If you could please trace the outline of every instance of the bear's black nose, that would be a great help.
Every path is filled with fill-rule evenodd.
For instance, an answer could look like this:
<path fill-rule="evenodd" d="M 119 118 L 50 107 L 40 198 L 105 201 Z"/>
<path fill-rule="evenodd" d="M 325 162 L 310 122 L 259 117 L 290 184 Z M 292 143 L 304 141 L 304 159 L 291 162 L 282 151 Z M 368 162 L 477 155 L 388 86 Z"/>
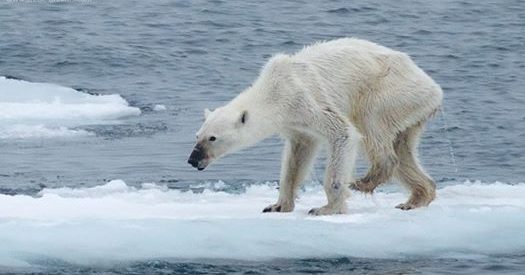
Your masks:
<path fill-rule="evenodd" d="M 202 146 L 203 145 L 197 144 L 194 148 L 189 157 L 188 162 L 190 164 L 194 167 L 200 170 L 204 169 L 205 168 L 199 169 L 199 166 L 199 165 L 202 160 L 205 159 L 206 156 L 205 151 Z"/>
<path fill-rule="evenodd" d="M 198 167 L 198 163 L 199 161 L 193 158 L 189 158 L 188 161 L 189 164 L 196 168 Z"/>

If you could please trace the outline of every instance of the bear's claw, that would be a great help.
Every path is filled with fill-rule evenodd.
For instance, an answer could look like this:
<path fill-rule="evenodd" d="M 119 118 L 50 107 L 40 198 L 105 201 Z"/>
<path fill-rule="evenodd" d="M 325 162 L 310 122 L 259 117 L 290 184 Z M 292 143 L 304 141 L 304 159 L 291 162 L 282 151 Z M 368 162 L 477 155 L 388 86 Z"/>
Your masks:
<path fill-rule="evenodd" d="M 394 207 L 402 210 L 410 210 L 416 208 L 416 206 L 410 203 L 401 203 Z"/>
<path fill-rule="evenodd" d="M 309 210 L 308 214 L 311 215 L 317 215 L 318 209 L 319 208 L 314 208 L 310 210 Z"/>
<path fill-rule="evenodd" d="M 340 214 L 344 214 L 347 212 L 343 210 L 333 209 L 333 208 L 326 206 L 322 206 L 324 207 L 317 208 L 313 208 L 307 213 L 310 215 L 316 216 L 327 215 Z"/>
<path fill-rule="evenodd" d="M 263 209 L 262 213 L 271 212 L 289 212 L 293 211 L 294 207 L 294 205 L 289 203 L 278 203 L 270 205 Z"/>
<path fill-rule="evenodd" d="M 281 207 L 280 205 L 276 206 L 278 205 L 271 205 L 263 209 L 263 213 L 270 212 L 279 212 L 281 211 Z"/>

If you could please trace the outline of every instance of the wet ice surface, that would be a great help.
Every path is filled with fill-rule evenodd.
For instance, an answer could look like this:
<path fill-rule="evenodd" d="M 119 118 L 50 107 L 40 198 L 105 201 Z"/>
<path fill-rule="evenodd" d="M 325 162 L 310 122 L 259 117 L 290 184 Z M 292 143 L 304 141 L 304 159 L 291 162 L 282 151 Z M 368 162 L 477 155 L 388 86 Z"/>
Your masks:
<path fill-rule="evenodd" d="M 243 1 L 185 2 L 115 2 L 93 3 L 0 3 L 0 193 L 1 271 L 75 273 L 250 272 L 254 273 L 299 272 L 362 273 L 375 272 L 414 273 L 420 272 L 451 273 L 517 272 L 524 269 L 523 219 L 523 173 L 525 166 L 524 70 L 525 66 L 524 4 L 519 1 L 496 2 L 484 1 L 440 1 L 423 4 L 410 1 L 373 1 L 361 4 L 338 1 L 319 3 L 277 1 L 258 6 Z M 262 208 L 275 201 L 282 143 L 277 137 L 217 162 L 200 174 L 185 163 L 205 107 L 216 108 L 250 85 L 267 58 L 277 52 L 292 53 L 310 42 L 344 36 L 354 36 L 371 40 L 408 53 L 445 89 L 444 115 L 438 115 L 428 126 L 419 149 L 423 164 L 439 185 L 438 199 L 429 208 L 405 213 L 392 208 L 406 197 L 397 187 L 387 186 L 372 198 L 358 195 L 349 200 L 350 216 L 315 218 L 306 216 L 307 209 L 322 205 L 325 199 L 318 184 L 309 182 L 294 213 L 261 215 Z M 324 163 L 321 155 L 310 181 L 322 180 Z M 367 166 L 360 160 L 357 174 L 362 174 Z"/>

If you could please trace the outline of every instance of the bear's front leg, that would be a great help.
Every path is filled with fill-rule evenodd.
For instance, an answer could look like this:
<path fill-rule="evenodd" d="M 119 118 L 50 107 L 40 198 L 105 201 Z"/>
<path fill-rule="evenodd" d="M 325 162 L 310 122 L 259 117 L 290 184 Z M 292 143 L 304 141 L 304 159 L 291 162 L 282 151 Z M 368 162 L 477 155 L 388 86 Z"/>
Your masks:
<path fill-rule="evenodd" d="M 318 147 L 318 141 L 314 138 L 304 134 L 296 133 L 291 134 L 286 143 L 283 153 L 283 159 L 281 167 L 281 173 L 279 193 L 279 197 L 278 202 L 263 209 L 263 212 L 292 212 L 295 206 L 294 201 L 301 182 L 303 181 L 311 166 Z"/>
<path fill-rule="evenodd" d="M 309 211 L 308 214 L 317 216 L 322 215 L 343 214 L 347 213 L 346 199 L 348 196 L 348 192 L 346 187 L 342 184 L 338 182 L 334 182 L 328 186 L 325 186 L 325 191 L 327 195 L 328 200 L 328 204 L 324 206 L 318 208 L 314 208 Z"/>
<path fill-rule="evenodd" d="M 325 175 L 324 183 L 324 187 L 328 201 L 327 205 L 318 208 L 314 208 L 309 211 L 309 215 L 321 215 L 342 214 L 347 213 L 346 199 L 349 195 L 347 184 L 353 180 L 353 173 L 356 159 L 359 140 L 359 136 L 356 130 L 351 126 L 347 126 L 341 135 L 329 142 L 330 146 L 328 162 Z"/>

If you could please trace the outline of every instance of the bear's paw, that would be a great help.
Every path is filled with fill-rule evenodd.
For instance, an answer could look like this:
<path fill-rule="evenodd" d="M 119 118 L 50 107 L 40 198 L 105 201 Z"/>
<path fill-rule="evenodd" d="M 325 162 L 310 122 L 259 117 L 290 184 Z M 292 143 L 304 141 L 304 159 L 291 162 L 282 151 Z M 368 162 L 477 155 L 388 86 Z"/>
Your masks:
<path fill-rule="evenodd" d="M 350 184 L 350 188 L 354 190 L 359 191 L 365 193 L 373 193 L 373 192 L 377 186 L 377 185 L 373 183 L 370 181 L 360 180 L 358 180 Z"/>

